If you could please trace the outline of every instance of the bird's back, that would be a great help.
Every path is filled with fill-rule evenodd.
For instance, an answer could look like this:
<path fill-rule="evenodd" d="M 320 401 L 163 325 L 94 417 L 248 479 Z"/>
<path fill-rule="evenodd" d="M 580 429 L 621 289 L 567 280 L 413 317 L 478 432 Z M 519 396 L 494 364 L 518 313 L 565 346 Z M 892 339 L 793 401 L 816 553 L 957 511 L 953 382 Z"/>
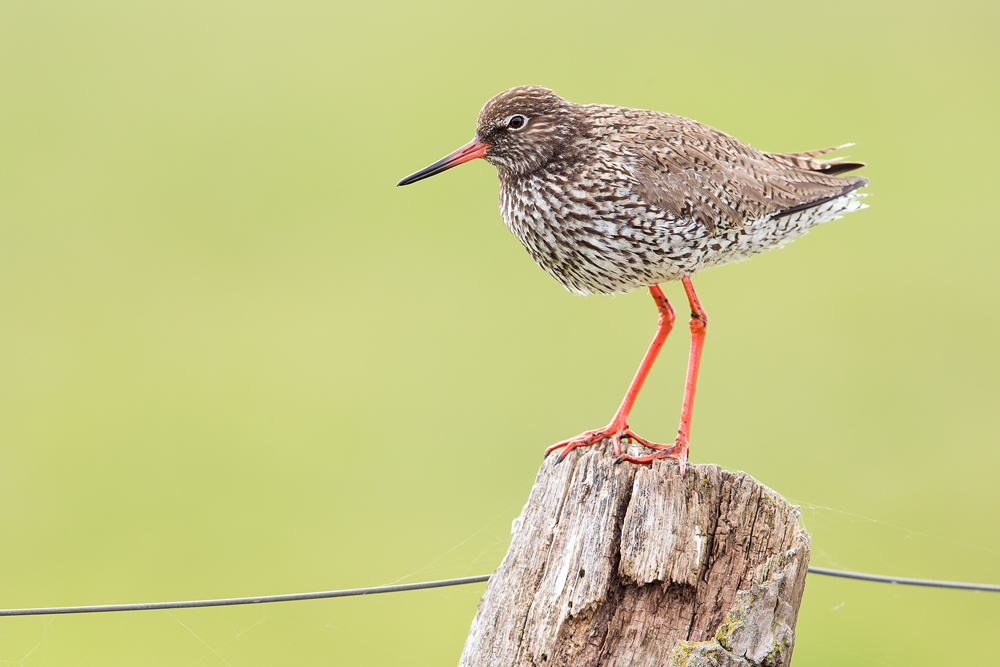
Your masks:
<path fill-rule="evenodd" d="M 634 172 L 637 187 L 648 202 L 681 219 L 694 219 L 713 232 L 742 227 L 759 219 L 833 196 L 841 196 L 865 184 L 868 180 L 858 177 L 841 178 L 838 174 L 865 166 L 857 162 L 826 162 L 815 159 L 840 147 L 790 154 L 778 154 L 761 151 L 723 132 L 697 121 L 666 113 L 602 105 L 586 105 L 592 123 L 586 141 L 599 148 L 610 159 L 620 159 Z"/>

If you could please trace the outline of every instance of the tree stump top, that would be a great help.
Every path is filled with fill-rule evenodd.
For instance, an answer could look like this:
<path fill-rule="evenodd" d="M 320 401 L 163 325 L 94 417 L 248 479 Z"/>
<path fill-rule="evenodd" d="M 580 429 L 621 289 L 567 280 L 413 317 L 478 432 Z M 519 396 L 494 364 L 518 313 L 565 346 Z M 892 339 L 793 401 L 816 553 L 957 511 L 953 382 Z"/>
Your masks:
<path fill-rule="evenodd" d="M 790 662 L 797 612 L 804 586 L 809 554 L 809 537 L 798 525 L 798 509 L 745 473 L 723 471 L 716 465 L 690 465 L 682 478 L 674 461 L 655 461 L 652 466 L 614 465 L 608 446 L 577 450 L 557 466 L 551 456 L 543 465 L 521 516 L 512 523 L 513 540 L 507 554 L 487 586 L 460 661 L 461 666 L 595 665 L 608 666 L 784 666 Z"/>

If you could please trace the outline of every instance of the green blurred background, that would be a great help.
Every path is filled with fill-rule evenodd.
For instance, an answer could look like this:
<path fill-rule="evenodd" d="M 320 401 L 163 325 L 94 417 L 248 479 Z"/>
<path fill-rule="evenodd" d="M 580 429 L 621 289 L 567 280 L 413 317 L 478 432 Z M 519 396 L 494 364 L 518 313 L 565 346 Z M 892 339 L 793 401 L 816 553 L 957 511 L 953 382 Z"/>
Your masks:
<path fill-rule="evenodd" d="M 695 282 L 711 319 L 694 419 L 692 460 L 746 471 L 802 505 L 817 565 L 900 575 L 998 582 L 1000 331 L 997 199 L 1000 89 L 997 3 L 543 3 L 515 1 L 491 4 L 182 2 L 2 3 L 0 17 L 0 608 L 274 594 L 481 574 L 498 565 L 547 444 L 608 422 L 653 332 L 656 312 L 644 292 L 615 298 L 571 296 L 536 266 L 499 220 L 494 170 L 480 161 L 403 190 L 394 182 L 468 141 L 484 100 L 513 84 L 540 83 L 570 99 L 664 110 L 699 119 L 770 151 L 798 151 L 855 141 L 849 156 L 869 162 L 870 209 L 816 230 L 786 249 L 700 275 Z M 0 620 L 0 665 L 454 665 L 483 585 L 386 596 L 241 608 Z M 988 664 L 994 660 L 1000 598 L 994 594 L 904 588 L 811 576 L 799 620 L 798 666 Z M 648 438 L 668 440 L 676 429 L 688 343 L 683 326 L 668 343 L 633 413 L 632 425 Z"/>

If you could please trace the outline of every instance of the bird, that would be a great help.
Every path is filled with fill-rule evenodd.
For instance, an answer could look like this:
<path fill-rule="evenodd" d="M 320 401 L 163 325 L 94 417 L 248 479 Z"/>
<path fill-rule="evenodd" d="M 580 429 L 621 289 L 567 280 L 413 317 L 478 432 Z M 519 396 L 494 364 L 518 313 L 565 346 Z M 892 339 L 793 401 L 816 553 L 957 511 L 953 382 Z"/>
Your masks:
<path fill-rule="evenodd" d="M 647 288 L 658 310 L 657 331 L 617 411 L 606 427 L 587 431 L 546 448 L 545 456 L 558 449 L 557 464 L 576 448 L 611 439 L 616 463 L 648 464 L 657 459 L 674 459 L 683 475 L 688 456 L 694 397 L 708 319 L 691 281 L 692 274 L 784 245 L 816 225 L 866 207 L 861 201 L 868 178 L 841 175 L 866 166 L 863 162 L 817 159 L 846 145 L 795 153 L 767 153 L 701 122 L 668 113 L 601 104 L 579 104 L 568 101 L 544 86 L 511 87 L 486 102 L 478 116 L 474 138 L 454 152 L 397 182 L 399 186 L 411 184 L 480 157 L 496 168 L 500 185 L 499 206 L 503 220 L 537 264 L 573 294 L 613 294 Z M 677 316 L 659 284 L 681 281 L 690 309 L 691 342 L 677 439 L 662 445 L 637 436 L 627 425 L 632 406 Z M 622 442 L 636 443 L 650 453 L 623 454 Z"/>

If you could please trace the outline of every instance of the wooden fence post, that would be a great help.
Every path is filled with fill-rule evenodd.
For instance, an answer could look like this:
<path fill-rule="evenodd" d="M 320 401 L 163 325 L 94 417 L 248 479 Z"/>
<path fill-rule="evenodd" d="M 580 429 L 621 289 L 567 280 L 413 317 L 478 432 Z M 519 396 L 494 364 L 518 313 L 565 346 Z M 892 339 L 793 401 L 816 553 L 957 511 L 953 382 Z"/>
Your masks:
<path fill-rule="evenodd" d="M 551 455 L 543 465 L 523 511 L 512 527 L 513 539 L 504 560 L 490 580 L 475 617 L 460 660 L 460 667 L 555 666 L 785 667 L 790 663 L 797 614 L 804 588 L 809 556 L 809 535 L 797 525 L 798 509 L 745 473 L 725 472 L 715 465 L 689 465 L 683 479 L 674 462 L 657 461 L 651 466 L 615 465 L 607 446 L 576 450 L 558 466 Z"/>

